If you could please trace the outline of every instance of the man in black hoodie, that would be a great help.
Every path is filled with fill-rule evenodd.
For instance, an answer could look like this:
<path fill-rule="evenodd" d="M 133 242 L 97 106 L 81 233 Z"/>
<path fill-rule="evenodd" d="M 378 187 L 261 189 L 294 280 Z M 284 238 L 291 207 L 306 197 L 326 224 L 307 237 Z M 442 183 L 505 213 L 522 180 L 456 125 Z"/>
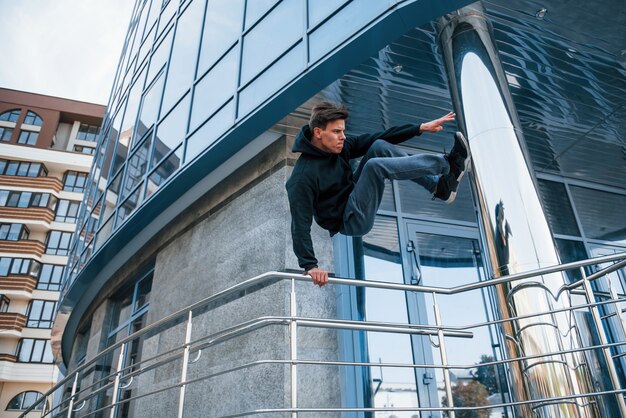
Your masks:
<path fill-rule="evenodd" d="M 460 132 L 456 132 L 454 145 L 449 155 L 431 154 L 421 154 L 409 155 L 393 145 L 407 140 L 424 132 L 440 132 L 443 124 L 454 120 L 455 116 L 452 112 L 438 119 L 421 124 L 393 127 L 381 132 L 356 136 L 345 136 L 345 121 L 349 115 L 345 107 L 322 101 L 313 108 L 309 124 L 304 126 L 296 137 L 292 150 L 301 154 L 286 185 L 292 219 L 291 231 L 294 251 L 302 268 L 313 278 L 313 282 L 321 287 L 328 282 L 328 273 L 318 267 L 313 248 L 310 232 L 313 216 L 320 227 L 329 231 L 331 236 L 339 232 L 349 236 L 363 236 L 371 230 L 384 190 L 384 179 L 412 180 L 428 190 L 435 197 L 450 203 L 454 200 L 459 182 L 465 171 L 470 157 L 467 142 Z M 349 160 L 363 156 L 354 174 Z"/>

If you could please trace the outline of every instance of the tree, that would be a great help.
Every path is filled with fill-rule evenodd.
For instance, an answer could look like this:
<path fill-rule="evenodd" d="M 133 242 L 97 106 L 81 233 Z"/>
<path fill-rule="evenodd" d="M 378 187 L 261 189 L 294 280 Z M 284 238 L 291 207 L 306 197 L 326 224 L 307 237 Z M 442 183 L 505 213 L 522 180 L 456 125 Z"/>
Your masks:
<path fill-rule="evenodd" d="M 494 365 L 484 366 L 479 366 L 482 364 L 493 362 L 494 358 L 491 356 L 483 354 L 480 359 L 480 361 L 476 370 L 471 372 L 472 377 L 483 385 L 488 390 L 489 394 L 493 394 L 498 392 L 499 385 L 497 380 L 496 367 L 498 367 Z"/>
<path fill-rule="evenodd" d="M 489 405 L 488 398 L 489 394 L 485 386 L 476 380 L 474 380 L 465 384 L 461 383 L 457 383 L 452 389 L 453 403 L 455 407 L 477 407 Z M 489 409 L 481 409 L 479 410 L 470 410 L 456 411 L 456 418 L 485 418 L 489 416 Z M 447 405 L 447 398 L 444 396 L 442 400 L 442 404 Z M 450 414 L 444 413 L 445 417 Z"/>

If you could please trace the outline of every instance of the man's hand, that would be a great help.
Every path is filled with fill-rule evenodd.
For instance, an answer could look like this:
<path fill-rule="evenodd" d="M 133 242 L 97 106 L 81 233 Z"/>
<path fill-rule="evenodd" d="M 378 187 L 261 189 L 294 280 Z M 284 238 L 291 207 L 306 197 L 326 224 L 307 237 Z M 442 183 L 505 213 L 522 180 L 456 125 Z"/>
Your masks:
<path fill-rule="evenodd" d="M 311 276 L 313 280 L 313 283 L 321 287 L 322 287 L 328 283 L 328 272 L 320 269 L 316 267 L 314 267 L 305 273 Z"/>
<path fill-rule="evenodd" d="M 450 112 L 440 118 L 439 118 L 429 122 L 423 123 L 420 126 L 420 132 L 430 132 L 434 133 L 443 130 L 442 125 L 447 122 L 455 121 L 455 112 Z"/>

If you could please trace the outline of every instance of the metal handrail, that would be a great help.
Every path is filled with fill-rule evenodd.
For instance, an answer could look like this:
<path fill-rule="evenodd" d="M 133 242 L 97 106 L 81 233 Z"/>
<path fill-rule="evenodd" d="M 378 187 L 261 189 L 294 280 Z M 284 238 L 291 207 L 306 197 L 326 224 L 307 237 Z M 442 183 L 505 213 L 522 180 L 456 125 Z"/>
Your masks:
<path fill-rule="evenodd" d="M 208 311 L 283 280 L 291 280 L 293 289 L 294 281 L 310 281 L 310 276 L 279 272 L 269 272 L 250 279 L 226 289 L 169 315 L 154 323 L 132 334 L 104 350 L 92 359 L 79 367 L 59 382 L 21 415 L 24 416 L 55 392 L 73 379 L 74 383 L 68 409 L 77 401 L 86 388 L 77 392 L 75 387 L 80 374 L 105 356 L 135 339 L 144 336 L 154 335 L 183 322 L 185 316 L 191 321 L 194 313 Z M 605 263 L 618 261 L 612 265 L 573 283 L 561 287 L 556 296 L 565 291 L 571 291 L 575 288 L 626 266 L 626 252 L 543 268 L 527 272 L 449 288 L 409 285 L 375 281 L 368 281 L 339 278 L 329 278 L 329 284 L 416 292 L 449 295 L 511 282 L 527 278 Z M 365 321 L 351 321 L 296 317 L 292 312 L 292 316 L 274 318 L 293 325 L 381 331 L 417 333 L 435 335 L 440 334 L 440 343 L 443 336 L 454 337 L 468 337 L 472 334 L 461 330 L 519 319 L 511 318 L 486 322 L 464 327 L 436 325 L 420 326 L 413 324 L 376 323 Z M 182 345 L 167 352 L 172 355 L 164 359 L 170 362 L 181 356 L 180 350 L 197 351 L 211 342 L 206 342 L 195 347 L 201 341 L 210 337 L 206 336 L 193 342 L 187 341 Z M 128 368 L 120 367 L 118 371 L 102 379 L 99 384 L 115 376 L 117 386 L 123 373 L 125 380 L 147 370 L 143 369 L 126 374 Z M 570 307 L 558 311 L 595 307 L 604 304 L 623 302 L 624 298 L 611 300 Z M 476 365 L 459 367 L 428 365 L 412 365 L 421 368 L 438 368 L 451 369 L 476 367 Z M 493 362 L 493 364 L 502 364 L 512 361 L 520 361 L 525 358 L 519 357 Z M 604 348 L 626 344 L 626 343 L 604 344 L 594 348 Z M 294 366 L 303 362 L 294 358 L 290 363 Z M 162 353 L 140 363 L 163 357 Z M 162 359 L 149 368 L 161 367 Z M 127 401 L 126 399 L 107 406 L 105 409 Z M 181 386 L 192 382 L 182 378 Z M 347 364 L 349 362 L 334 362 L 333 364 Z M 446 408 L 434 409 L 424 409 L 446 411 Z M 93 391 L 84 400 L 93 397 Z M 250 321 L 267 320 L 270 317 Z M 527 315 L 530 317 L 544 314 Z M 52 408 L 48 413 L 52 412 L 57 408 Z M 221 330 L 222 335 L 228 330 Z M 241 333 L 250 332 L 243 329 Z M 370 363 L 359 363 L 364 366 Z M 240 334 L 234 333 L 233 338 Z M 111 383 L 105 385 L 110 388 Z M 574 351 L 585 350 L 580 348 Z M 560 353 L 549 353 L 555 355 Z"/>

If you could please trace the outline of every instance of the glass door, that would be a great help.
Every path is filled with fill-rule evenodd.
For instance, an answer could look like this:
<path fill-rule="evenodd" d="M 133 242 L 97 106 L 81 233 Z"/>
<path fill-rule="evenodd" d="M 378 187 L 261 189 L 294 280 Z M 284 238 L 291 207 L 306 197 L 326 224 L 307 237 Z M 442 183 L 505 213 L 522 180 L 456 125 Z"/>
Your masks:
<path fill-rule="evenodd" d="M 491 366 L 478 366 L 500 357 L 496 330 L 482 324 L 492 319 L 492 308 L 489 304 L 490 298 L 486 290 L 479 289 L 454 295 L 437 295 L 418 293 L 407 293 L 408 316 L 410 323 L 435 325 L 434 304 L 438 304 L 443 326 L 456 327 L 474 334 L 471 339 L 447 337 L 445 341 L 448 364 L 462 367 L 450 370 L 455 406 L 477 406 L 503 402 L 501 387 L 506 387 L 503 371 Z M 427 286 L 450 288 L 465 284 L 485 280 L 485 273 L 481 259 L 477 229 L 468 227 L 416 221 L 407 221 L 403 259 L 406 267 L 405 282 Z M 435 407 L 446 404 L 443 372 L 441 368 L 429 369 L 416 369 L 415 377 L 420 405 Z M 429 364 L 442 365 L 437 337 L 413 336 L 412 341 L 414 364 Z M 498 416 L 506 416 L 506 411 L 490 411 Z"/>

